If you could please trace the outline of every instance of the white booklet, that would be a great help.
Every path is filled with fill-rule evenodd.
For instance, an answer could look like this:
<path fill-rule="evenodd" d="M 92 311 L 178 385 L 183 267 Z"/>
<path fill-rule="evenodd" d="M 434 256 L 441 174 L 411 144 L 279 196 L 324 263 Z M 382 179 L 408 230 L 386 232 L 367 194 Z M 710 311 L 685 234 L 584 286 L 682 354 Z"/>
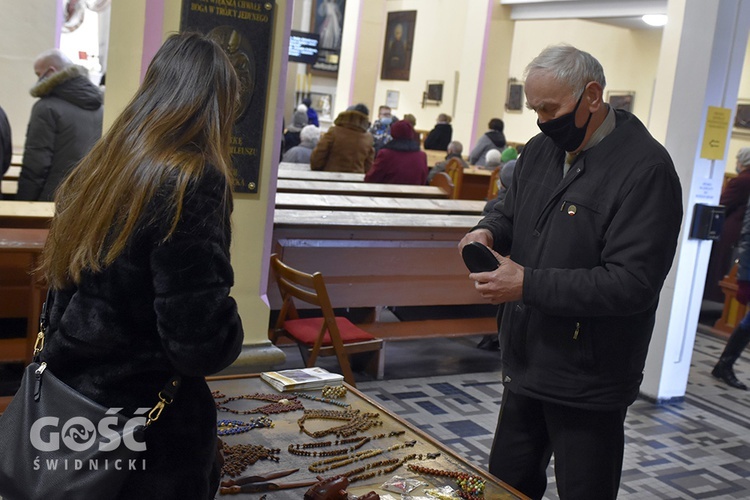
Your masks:
<path fill-rule="evenodd" d="M 262 372 L 260 375 L 262 379 L 280 392 L 321 389 L 326 385 L 340 385 L 343 381 L 344 377 L 339 374 L 329 372 L 323 368 L 315 367 L 310 368 L 292 369 L 275 372 Z"/>

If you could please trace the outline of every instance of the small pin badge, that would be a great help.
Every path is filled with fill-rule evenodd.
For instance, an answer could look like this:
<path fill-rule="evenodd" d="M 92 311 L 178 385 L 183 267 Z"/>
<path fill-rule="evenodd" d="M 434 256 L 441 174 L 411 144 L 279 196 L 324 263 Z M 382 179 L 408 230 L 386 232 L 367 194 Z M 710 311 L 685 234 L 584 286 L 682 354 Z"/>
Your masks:
<path fill-rule="evenodd" d="M 575 215 L 577 211 L 577 207 L 574 205 L 570 205 L 568 208 L 568 212 L 567 210 L 568 215 L 573 216 Z"/>

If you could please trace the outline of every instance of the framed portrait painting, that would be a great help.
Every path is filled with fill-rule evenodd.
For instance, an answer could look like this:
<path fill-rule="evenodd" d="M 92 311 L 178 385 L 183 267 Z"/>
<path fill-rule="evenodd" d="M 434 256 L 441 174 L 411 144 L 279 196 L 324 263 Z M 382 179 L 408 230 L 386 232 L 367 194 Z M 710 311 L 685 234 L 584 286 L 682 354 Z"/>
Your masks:
<path fill-rule="evenodd" d="M 410 76 L 410 69 L 417 11 L 400 11 L 398 12 L 389 12 L 387 18 L 381 74 L 381 80 L 401 80 L 408 81 Z"/>
<path fill-rule="evenodd" d="M 310 66 L 312 70 L 322 73 L 334 74 L 338 72 L 346 0 L 312 0 L 311 31 L 319 35 L 319 49 L 317 61 Z"/>

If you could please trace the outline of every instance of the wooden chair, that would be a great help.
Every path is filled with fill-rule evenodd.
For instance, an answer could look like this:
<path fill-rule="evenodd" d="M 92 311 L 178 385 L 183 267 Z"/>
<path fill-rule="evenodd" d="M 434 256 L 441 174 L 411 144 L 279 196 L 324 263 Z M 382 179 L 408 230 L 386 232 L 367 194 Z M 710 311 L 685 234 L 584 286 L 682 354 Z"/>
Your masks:
<path fill-rule="evenodd" d="M 350 354 L 371 353 L 368 368 L 377 370 L 377 376 L 381 378 L 383 365 L 382 354 L 383 340 L 377 338 L 353 324 L 347 318 L 335 316 L 321 272 L 309 274 L 285 265 L 274 252 L 271 256 L 271 265 L 283 301 L 275 327 L 270 333 L 269 338 L 275 344 L 282 335 L 296 342 L 307 367 L 315 366 L 318 356 L 336 355 L 345 380 L 349 385 L 356 386 L 349 358 Z M 323 314 L 323 318 L 312 318 L 300 319 L 294 299 L 318 306 Z"/>
<path fill-rule="evenodd" d="M 490 177 L 487 195 L 486 199 L 490 200 L 494 199 L 497 195 L 499 189 L 498 184 L 499 176 L 501 168 L 502 170 L 502 165 L 495 168 L 492 172 Z"/>
<path fill-rule="evenodd" d="M 451 178 L 447 173 L 443 172 L 439 172 L 430 180 L 430 185 L 439 187 L 445 191 L 448 197 L 448 198 L 452 198 L 455 190 L 455 187 Z"/>
<path fill-rule="evenodd" d="M 454 185 L 454 189 L 453 194 L 451 197 L 453 199 L 458 199 L 460 196 L 463 177 L 464 172 L 462 163 L 456 158 L 451 158 L 446 164 L 445 171 L 450 177 Z"/>

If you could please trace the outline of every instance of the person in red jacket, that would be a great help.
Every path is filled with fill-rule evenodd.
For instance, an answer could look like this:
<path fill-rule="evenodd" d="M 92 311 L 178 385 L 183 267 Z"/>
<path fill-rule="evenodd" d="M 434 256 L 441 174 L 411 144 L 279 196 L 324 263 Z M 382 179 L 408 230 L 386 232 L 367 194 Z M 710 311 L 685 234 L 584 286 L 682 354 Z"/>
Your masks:
<path fill-rule="evenodd" d="M 391 125 L 391 134 L 393 139 L 384 146 L 377 154 L 372 168 L 365 176 L 365 182 L 380 183 L 402 184 L 425 185 L 428 174 L 427 159 L 425 152 L 420 150 L 418 142 L 414 140 L 414 131 L 412 125 L 407 121 L 401 120 Z"/>
<path fill-rule="evenodd" d="M 735 251 L 739 240 L 746 206 L 750 195 L 750 147 L 740 148 L 737 154 L 736 171 L 738 175 L 734 178 L 728 181 L 721 194 L 719 203 L 725 207 L 725 220 L 719 240 L 712 247 L 706 278 L 704 292 L 704 299 L 719 302 L 725 301 L 719 283 L 729 271 L 733 264 Z"/>

